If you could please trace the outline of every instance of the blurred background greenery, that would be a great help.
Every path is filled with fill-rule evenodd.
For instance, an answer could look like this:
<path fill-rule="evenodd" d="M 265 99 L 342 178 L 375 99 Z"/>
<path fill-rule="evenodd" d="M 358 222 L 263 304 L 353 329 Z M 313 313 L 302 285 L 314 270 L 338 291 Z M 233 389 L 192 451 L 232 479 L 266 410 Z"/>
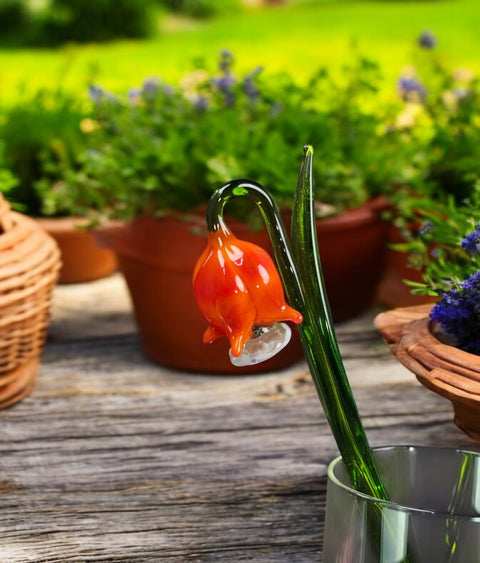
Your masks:
<path fill-rule="evenodd" d="M 374 59 L 381 65 L 387 92 L 405 66 L 411 63 L 415 39 L 423 30 L 433 30 L 438 40 L 437 52 L 453 64 L 480 70 L 480 42 L 477 37 L 480 26 L 480 5 L 477 0 L 412 0 L 408 1 L 290 0 L 271 2 L 232 0 L 20 0 L 0 0 L 0 87 L 4 103 L 15 98 L 19 84 L 30 91 L 43 87 L 61 87 L 84 96 L 88 82 L 94 81 L 115 92 L 122 92 L 150 76 L 158 76 L 167 82 L 176 83 L 201 59 L 214 62 L 220 49 L 227 48 L 237 55 L 237 69 L 240 73 L 260 64 L 268 71 L 286 70 L 301 82 L 320 66 L 335 68 L 352 58 L 352 52 Z"/>
<path fill-rule="evenodd" d="M 249 174 L 271 186 L 281 201 L 290 202 L 295 158 L 304 143 L 314 144 L 319 158 L 317 183 L 322 186 L 324 202 L 343 208 L 382 193 L 391 197 L 408 189 L 466 197 L 476 181 L 480 162 L 477 145 L 478 82 L 474 72 L 480 68 L 480 10 L 477 0 L 350 1 L 346 0 L 0 0 L 0 168 L 15 175 L 3 180 L 2 191 L 15 190 L 9 194 L 32 214 L 86 213 L 92 204 L 103 211 L 113 199 L 135 211 L 170 201 L 170 207 L 188 209 L 207 200 L 212 186 L 235 176 Z M 99 185 L 104 196 L 100 202 Z"/>

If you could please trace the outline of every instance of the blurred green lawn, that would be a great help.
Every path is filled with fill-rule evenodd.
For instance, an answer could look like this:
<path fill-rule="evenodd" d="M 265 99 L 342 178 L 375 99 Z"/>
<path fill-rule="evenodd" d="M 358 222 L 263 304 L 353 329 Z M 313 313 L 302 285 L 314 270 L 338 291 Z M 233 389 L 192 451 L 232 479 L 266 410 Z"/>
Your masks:
<path fill-rule="evenodd" d="M 0 50 L 0 85 L 3 102 L 13 100 L 17 95 L 17 85 L 22 84 L 30 91 L 43 87 L 55 88 L 60 85 L 81 95 L 85 94 L 87 82 L 93 81 L 114 92 L 126 92 L 130 87 L 140 85 L 145 77 L 158 76 L 175 85 L 182 76 L 192 70 L 194 58 L 204 58 L 213 69 L 220 49 L 228 47 L 235 55 L 239 73 L 261 64 L 268 71 L 289 70 L 301 81 L 320 66 L 338 67 L 352 57 L 352 50 L 380 62 L 387 82 L 392 84 L 404 67 L 412 62 L 416 39 L 423 30 L 430 30 L 437 36 L 439 55 L 454 66 L 461 66 L 480 71 L 480 0 L 374 1 L 321 0 L 316 2 L 294 2 L 288 5 L 228 15 L 210 21 L 190 21 L 178 18 L 163 19 L 158 37 L 147 41 L 122 41 L 104 45 L 68 46 L 58 50 Z"/>

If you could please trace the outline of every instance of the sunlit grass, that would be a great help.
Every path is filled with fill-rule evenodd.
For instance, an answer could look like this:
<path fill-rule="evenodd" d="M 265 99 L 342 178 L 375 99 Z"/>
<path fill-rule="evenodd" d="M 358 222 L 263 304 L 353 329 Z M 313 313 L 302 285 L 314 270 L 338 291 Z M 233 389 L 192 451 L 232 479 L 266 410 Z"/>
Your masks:
<path fill-rule="evenodd" d="M 480 71 L 480 2 L 476 0 L 377 1 L 361 2 L 340 1 L 310 2 L 228 15 L 210 21 L 164 20 L 158 37 L 147 41 L 122 41 L 104 45 L 68 46 L 58 50 L 0 50 L 0 86 L 3 100 L 13 99 L 20 83 L 30 90 L 61 85 L 82 95 L 88 82 L 93 81 L 115 92 L 124 92 L 150 76 L 161 76 L 166 82 L 177 83 L 183 75 L 192 70 L 194 59 L 203 58 L 214 69 L 220 48 L 228 48 L 235 53 L 239 73 L 261 64 L 269 72 L 284 70 L 291 71 L 301 82 L 320 66 L 339 67 L 352 57 L 352 50 L 380 62 L 387 81 L 394 81 L 403 68 L 412 61 L 416 38 L 425 29 L 432 30 L 438 38 L 440 55 L 453 65 L 464 66 Z"/>

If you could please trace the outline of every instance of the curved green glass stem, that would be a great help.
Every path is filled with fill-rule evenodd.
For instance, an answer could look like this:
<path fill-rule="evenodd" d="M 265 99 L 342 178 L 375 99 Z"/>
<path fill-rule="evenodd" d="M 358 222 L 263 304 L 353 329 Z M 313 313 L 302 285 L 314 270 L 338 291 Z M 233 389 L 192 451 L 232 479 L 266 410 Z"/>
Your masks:
<path fill-rule="evenodd" d="M 356 488 L 377 498 L 387 499 L 387 494 L 380 479 L 346 374 L 337 343 L 321 269 L 313 207 L 312 162 L 313 150 L 306 146 L 298 182 L 291 229 L 291 245 L 275 201 L 261 184 L 245 179 L 234 180 L 219 188 L 212 196 L 207 211 L 207 225 L 210 232 L 222 228 L 224 205 L 233 197 L 246 197 L 253 201 L 263 215 L 272 242 L 275 256 L 290 305 L 302 313 L 304 319 L 299 328 L 303 349 L 317 392 L 341 454 Z"/>
<path fill-rule="evenodd" d="M 237 179 L 226 184 L 215 191 L 210 200 L 207 209 L 207 227 L 210 232 L 214 232 L 224 227 L 223 211 L 226 204 L 231 198 L 241 196 L 249 198 L 259 209 L 264 219 L 272 243 L 280 274 L 285 288 L 291 306 L 302 312 L 305 307 L 305 299 L 301 283 L 296 270 L 288 238 L 277 205 L 266 189 L 262 185 L 248 179 Z"/>

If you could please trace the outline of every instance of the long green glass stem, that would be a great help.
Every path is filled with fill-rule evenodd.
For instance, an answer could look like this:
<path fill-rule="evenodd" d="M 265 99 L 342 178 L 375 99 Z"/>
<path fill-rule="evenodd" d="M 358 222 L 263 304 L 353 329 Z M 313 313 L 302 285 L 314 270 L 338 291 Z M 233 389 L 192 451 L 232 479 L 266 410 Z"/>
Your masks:
<path fill-rule="evenodd" d="M 292 219 L 291 244 L 287 235 L 275 201 L 263 186 L 250 180 L 240 179 L 229 182 L 217 190 L 211 198 L 207 211 L 207 226 L 210 231 L 216 231 L 223 220 L 223 211 L 226 203 L 233 197 L 248 197 L 259 209 L 265 221 L 272 243 L 276 259 L 290 305 L 302 313 L 304 320 L 298 327 L 305 356 L 321 403 L 340 452 L 348 469 L 354 486 L 359 490 L 380 499 L 388 499 L 387 493 L 382 485 L 345 371 L 335 334 L 321 269 L 313 207 L 312 160 L 313 152 L 311 147 L 306 147 L 300 172 Z"/>

